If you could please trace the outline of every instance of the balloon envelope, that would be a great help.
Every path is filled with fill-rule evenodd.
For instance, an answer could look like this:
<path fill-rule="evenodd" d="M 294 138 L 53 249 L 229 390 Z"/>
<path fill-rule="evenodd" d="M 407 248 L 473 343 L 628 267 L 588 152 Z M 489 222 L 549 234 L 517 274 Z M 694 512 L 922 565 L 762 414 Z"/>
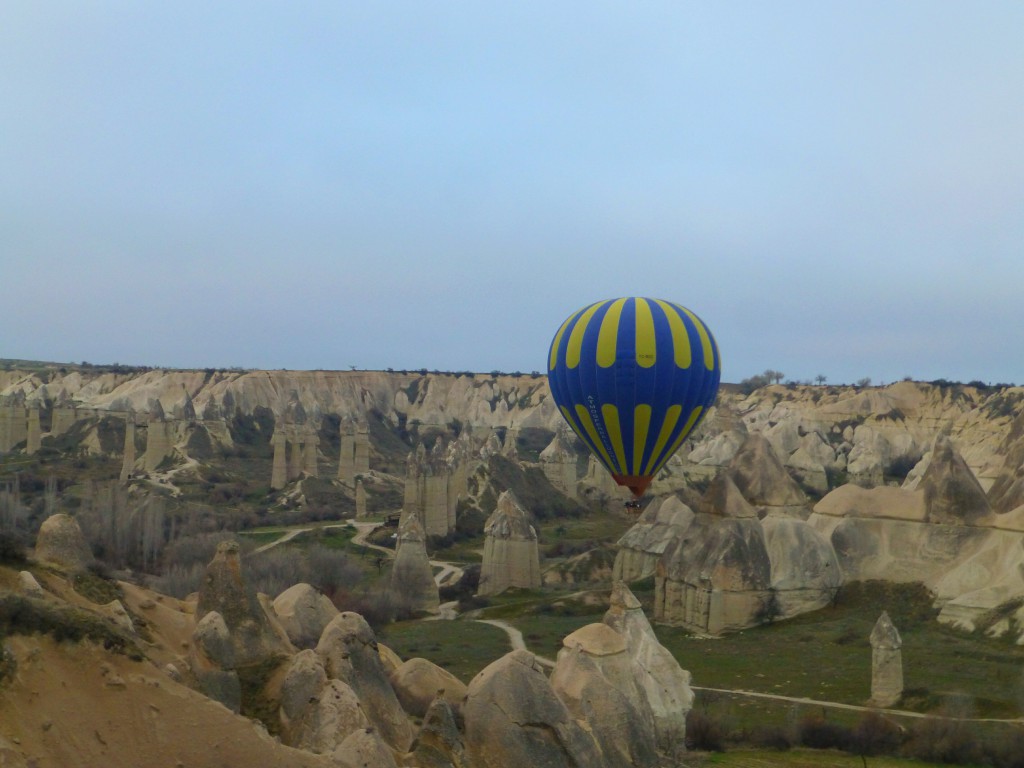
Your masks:
<path fill-rule="evenodd" d="M 637 497 L 642 495 L 651 481 L 697 425 L 714 402 L 719 384 L 721 365 L 718 348 L 709 330 L 695 314 L 680 305 L 657 299 L 630 297 L 596 302 L 570 315 L 557 331 L 549 351 L 548 369 L 551 392 L 563 417 L 619 484 L 629 487 Z"/>

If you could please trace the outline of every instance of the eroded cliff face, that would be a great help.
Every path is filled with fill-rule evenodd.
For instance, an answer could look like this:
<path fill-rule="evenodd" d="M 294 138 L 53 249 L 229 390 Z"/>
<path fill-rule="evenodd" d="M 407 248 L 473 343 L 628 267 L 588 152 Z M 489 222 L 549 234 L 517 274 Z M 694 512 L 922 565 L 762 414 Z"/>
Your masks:
<path fill-rule="evenodd" d="M 821 495 L 847 479 L 866 485 L 879 485 L 894 476 L 903 477 L 924 456 L 937 433 L 947 434 L 986 491 L 1005 473 L 1012 419 L 1020 413 L 1024 389 L 982 390 L 968 386 L 935 386 L 910 381 L 874 388 L 768 385 L 747 396 L 726 385 L 701 428 L 657 480 L 653 490 L 662 495 L 683 486 L 677 476 L 710 477 L 729 463 L 749 433 L 763 433 L 784 465 L 813 492 Z M 250 415 L 260 408 L 279 417 L 298 408 L 315 424 L 328 415 L 363 421 L 374 412 L 391 425 L 445 428 L 455 423 L 481 429 L 546 430 L 554 433 L 561 422 L 543 376 L 361 371 L 213 371 L 152 370 L 136 374 L 54 369 L 46 372 L 0 371 L 0 401 L 26 410 L 35 403 L 54 409 L 74 409 L 82 416 L 92 412 L 121 414 L 134 412 L 143 423 L 158 403 L 169 421 L 184 419 L 191 408 L 203 423 L 222 421 L 238 412 Z"/>

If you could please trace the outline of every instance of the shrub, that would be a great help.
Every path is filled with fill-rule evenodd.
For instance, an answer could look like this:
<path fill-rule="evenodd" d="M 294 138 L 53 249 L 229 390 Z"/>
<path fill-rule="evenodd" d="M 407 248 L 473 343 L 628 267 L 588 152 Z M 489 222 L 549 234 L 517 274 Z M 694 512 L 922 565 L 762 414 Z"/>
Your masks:
<path fill-rule="evenodd" d="M 10 530 L 2 530 L 0 533 L 0 562 L 13 565 L 19 565 L 25 563 L 27 559 L 26 553 L 27 543 L 27 536 L 20 531 Z"/>
<path fill-rule="evenodd" d="M 788 730 L 779 726 L 762 726 L 754 729 L 749 735 L 749 742 L 756 747 L 764 749 L 772 749 L 782 751 L 789 750 L 792 746 L 792 736 Z"/>
<path fill-rule="evenodd" d="M 725 745 L 728 729 L 723 723 L 715 719 L 705 712 L 692 710 L 687 714 L 686 723 L 686 745 L 688 749 L 695 750 L 720 752 L 725 750 Z"/>
<path fill-rule="evenodd" d="M 897 724 L 877 713 L 867 712 L 852 730 L 849 750 L 856 754 L 869 756 L 878 755 L 895 755 L 901 745 L 903 738 L 902 729 Z"/>
<path fill-rule="evenodd" d="M 851 742 L 852 736 L 850 729 L 837 723 L 831 722 L 818 715 L 809 715 L 800 720 L 797 726 L 797 741 L 804 746 L 817 749 L 834 749 L 848 750 Z"/>
<path fill-rule="evenodd" d="M 971 724 L 963 720 L 940 717 L 929 717 L 921 720 L 912 727 L 903 751 L 906 756 L 929 762 L 969 764 L 981 762 L 983 755 L 981 745 L 972 731 Z"/>

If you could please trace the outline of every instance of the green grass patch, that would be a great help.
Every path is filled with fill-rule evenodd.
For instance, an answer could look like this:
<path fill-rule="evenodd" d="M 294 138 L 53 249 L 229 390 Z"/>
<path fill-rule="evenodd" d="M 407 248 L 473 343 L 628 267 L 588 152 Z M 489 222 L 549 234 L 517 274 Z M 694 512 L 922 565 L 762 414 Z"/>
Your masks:
<path fill-rule="evenodd" d="M 466 684 L 482 669 L 511 650 L 506 633 L 499 628 L 469 620 L 440 621 L 407 621 L 390 624 L 378 633 L 378 640 L 396 652 L 405 660 L 415 657 L 425 658 L 450 672 Z"/>
<path fill-rule="evenodd" d="M 842 590 L 836 605 L 792 619 L 714 639 L 698 639 L 677 628 L 655 626 L 657 637 L 693 675 L 693 685 L 716 688 L 737 689 L 861 705 L 870 697 L 871 661 L 870 633 L 882 610 L 888 611 L 903 640 L 902 655 L 905 689 L 916 692 L 905 704 L 927 712 L 952 696 L 969 698 L 979 717 L 1013 717 L 1019 715 L 1024 701 L 1024 649 L 1007 642 L 961 633 L 937 623 L 929 594 L 921 586 L 870 582 L 850 585 Z"/>
<path fill-rule="evenodd" d="M 861 768 L 864 764 L 860 756 L 829 750 L 794 749 L 785 751 L 744 749 L 738 749 L 722 753 L 706 754 L 696 754 L 689 756 L 687 764 L 698 768 L 702 766 L 719 766 L 723 768 L 773 768 L 777 766 L 787 768 Z M 907 758 L 873 756 L 867 759 L 867 765 L 871 768 L 929 768 L 937 765 Z"/>

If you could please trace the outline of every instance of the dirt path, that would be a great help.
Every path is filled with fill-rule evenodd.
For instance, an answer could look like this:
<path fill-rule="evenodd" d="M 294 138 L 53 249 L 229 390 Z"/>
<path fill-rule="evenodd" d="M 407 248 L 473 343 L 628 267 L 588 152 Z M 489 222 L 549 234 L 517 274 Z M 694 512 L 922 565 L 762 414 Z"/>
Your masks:
<path fill-rule="evenodd" d="M 508 637 L 513 650 L 528 650 L 522 632 L 510 624 L 502 620 L 486 619 L 475 619 L 476 622 L 490 625 L 505 631 Z M 538 662 L 544 666 L 551 668 L 555 667 L 555 662 L 537 654 L 534 655 Z"/>
<path fill-rule="evenodd" d="M 1007 719 L 993 718 L 947 718 L 935 715 L 896 709 L 887 709 L 867 706 L 817 700 L 808 698 L 741 690 L 722 689 L 696 686 L 690 686 L 694 692 L 710 692 L 731 695 L 782 701 L 811 706 L 815 706 L 852 711 L 871 712 L 911 718 L 923 718 L 954 719 L 968 722 L 989 723 L 1006 723 L 1017 724 L 1024 723 L 1024 718 L 1011 718 Z"/>

